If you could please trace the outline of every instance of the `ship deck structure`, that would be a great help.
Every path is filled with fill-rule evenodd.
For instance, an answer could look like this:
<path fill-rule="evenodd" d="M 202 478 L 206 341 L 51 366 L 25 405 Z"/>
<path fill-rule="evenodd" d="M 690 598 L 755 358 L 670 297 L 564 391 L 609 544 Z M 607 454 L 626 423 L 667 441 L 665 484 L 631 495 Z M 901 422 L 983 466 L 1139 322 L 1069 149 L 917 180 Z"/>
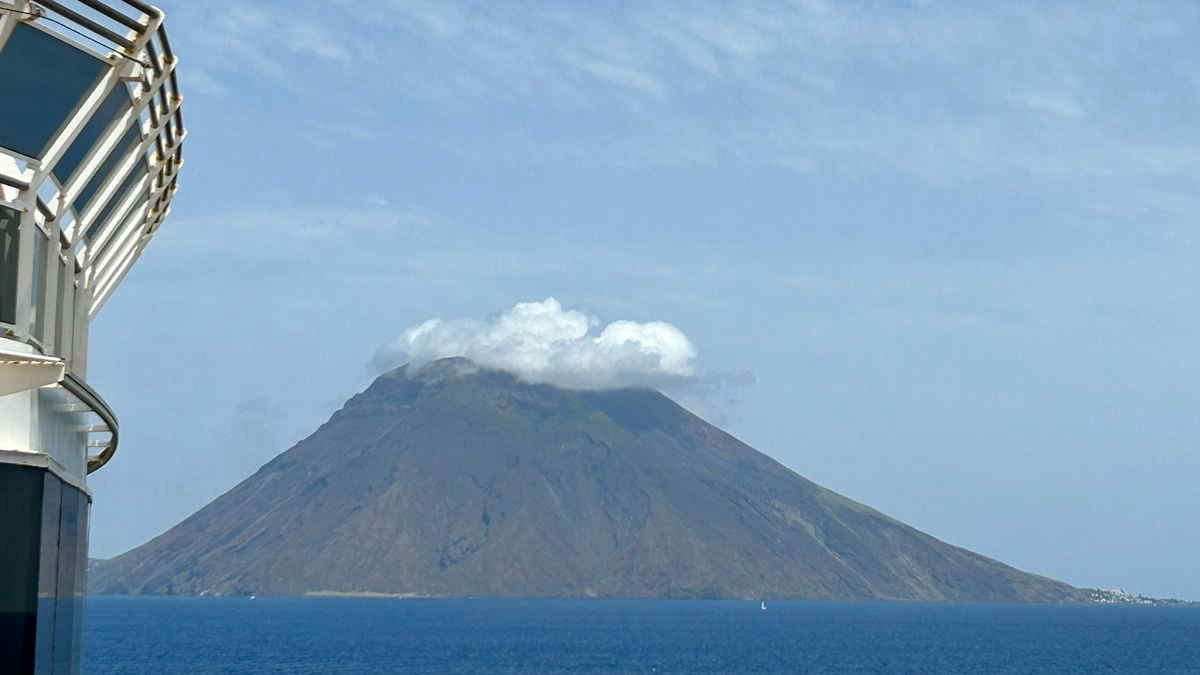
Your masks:
<path fill-rule="evenodd" d="M 89 327 L 169 215 L 183 161 L 184 128 L 175 56 L 163 24 L 164 12 L 139 0 L 0 0 L 0 539 L 0 664 L 19 672 L 78 672 L 91 497 L 87 475 L 103 468 L 118 451 L 118 418 L 87 380 Z"/>

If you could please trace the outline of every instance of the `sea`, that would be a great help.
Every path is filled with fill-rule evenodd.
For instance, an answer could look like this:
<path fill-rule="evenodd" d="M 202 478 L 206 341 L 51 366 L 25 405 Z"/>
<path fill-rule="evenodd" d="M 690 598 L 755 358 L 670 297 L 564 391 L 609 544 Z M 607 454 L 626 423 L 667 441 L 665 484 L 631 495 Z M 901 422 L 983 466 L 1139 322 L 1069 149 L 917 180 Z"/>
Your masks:
<path fill-rule="evenodd" d="M 343 597 L 273 598 L 88 597 L 85 606 L 83 672 L 93 674 L 132 673 L 806 673 L 1200 673 L 1200 607 L 1064 606 L 973 604 L 774 602 L 740 601 L 415 599 Z"/>

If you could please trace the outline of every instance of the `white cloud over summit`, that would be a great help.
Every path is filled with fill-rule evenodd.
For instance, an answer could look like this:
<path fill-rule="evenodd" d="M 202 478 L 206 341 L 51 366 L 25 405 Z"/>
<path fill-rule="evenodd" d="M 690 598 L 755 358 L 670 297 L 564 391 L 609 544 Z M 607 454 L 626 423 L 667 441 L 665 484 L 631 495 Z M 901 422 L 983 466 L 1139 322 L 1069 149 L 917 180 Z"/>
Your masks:
<path fill-rule="evenodd" d="M 697 350 L 682 331 L 670 323 L 620 320 L 603 325 L 597 318 L 573 309 L 566 309 L 553 297 L 537 302 L 522 302 L 486 320 L 433 318 L 409 329 L 378 351 L 372 363 L 381 370 L 405 362 L 420 364 L 451 356 L 467 357 L 479 365 L 508 371 L 530 381 L 572 388 L 597 389 L 644 385 L 653 387 L 695 379 Z"/>

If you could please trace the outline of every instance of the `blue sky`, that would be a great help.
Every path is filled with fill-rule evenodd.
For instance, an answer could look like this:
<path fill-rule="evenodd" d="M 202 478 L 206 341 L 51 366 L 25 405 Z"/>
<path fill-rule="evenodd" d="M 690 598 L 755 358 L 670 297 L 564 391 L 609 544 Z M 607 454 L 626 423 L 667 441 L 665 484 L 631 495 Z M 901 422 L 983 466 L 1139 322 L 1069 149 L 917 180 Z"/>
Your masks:
<path fill-rule="evenodd" d="M 114 555 L 168 528 L 307 434 L 373 377 L 372 357 L 407 329 L 434 317 L 480 319 L 547 296 L 602 320 L 664 321 L 688 335 L 704 374 L 746 374 L 706 411 L 739 437 L 807 477 L 955 544 L 1073 583 L 1200 599 L 1200 526 L 1198 238 L 1200 159 L 1198 9 L 1182 3 L 758 3 L 355 3 L 330 0 L 232 6 L 163 2 L 177 53 L 189 132 L 182 184 L 171 219 L 94 324 L 89 378 L 122 417 L 122 443 L 116 460 L 93 477 L 92 555 Z"/>

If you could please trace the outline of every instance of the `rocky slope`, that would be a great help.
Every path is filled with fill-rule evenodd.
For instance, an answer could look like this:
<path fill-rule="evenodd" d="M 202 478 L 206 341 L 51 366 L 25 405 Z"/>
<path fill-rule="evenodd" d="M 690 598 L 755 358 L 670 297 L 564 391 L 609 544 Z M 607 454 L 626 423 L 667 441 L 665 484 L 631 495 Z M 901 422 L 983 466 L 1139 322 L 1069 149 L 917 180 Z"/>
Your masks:
<path fill-rule="evenodd" d="M 926 600 L 1062 602 L 1087 601 L 1085 593 L 1064 583 L 1026 573 L 939 540 L 811 482 L 690 413 L 656 391 L 632 389 L 588 393 L 527 384 L 506 373 L 480 369 L 463 359 L 446 359 L 420 369 L 403 367 L 380 377 L 311 435 L 165 534 L 95 568 L 89 573 L 92 592 L 143 594 L 297 594 L 334 591 L 463 596 L 605 596 L 871 598 Z"/>

